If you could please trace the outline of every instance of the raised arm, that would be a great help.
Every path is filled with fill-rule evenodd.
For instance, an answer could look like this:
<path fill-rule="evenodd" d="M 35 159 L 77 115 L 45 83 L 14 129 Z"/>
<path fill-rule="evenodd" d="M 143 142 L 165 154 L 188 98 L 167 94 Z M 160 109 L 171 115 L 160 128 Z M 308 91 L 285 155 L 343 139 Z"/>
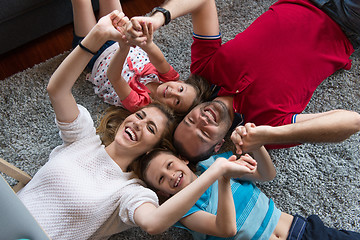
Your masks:
<path fill-rule="evenodd" d="M 236 226 L 236 213 L 235 209 L 234 202 L 231 190 L 230 179 L 221 177 L 218 181 L 218 201 L 217 214 L 215 215 L 208 212 L 202 211 L 198 211 L 180 220 L 181 223 L 188 228 L 194 231 L 205 234 L 224 238 L 231 237 L 235 235 L 237 231 Z"/>
<path fill-rule="evenodd" d="M 160 206 L 157 208 L 152 204 L 146 203 L 137 208 L 134 215 L 134 219 L 137 225 L 139 226 L 147 232 L 151 234 L 159 234 L 166 230 L 178 221 L 195 203 L 210 185 L 214 183 L 220 176 L 233 177 L 237 177 L 254 170 L 244 165 L 242 161 L 233 161 L 233 159 L 228 160 L 224 158 L 218 158 L 208 169 L 189 185 L 173 196 Z"/>
<path fill-rule="evenodd" d="M 118 11 L 114 11 L 108 15 L 103 17 L 99 21 L 89 33 L 82 41 L 81 43 L 88 51 L 83 49 L 78 45 L 65 59 L 60 65 L 51 77 L 47 87 L 47 90 L 57 119 L 62 122 L 71 122 L 76 119 L 79 113 L 75 100 L 71 92 L 71 90 L 75 82 L 82 72 L 94 54 L 89 52 L 95 52 L 108 40 L 117 40 L 122 35 L 114 28 L 113 24 L 121 24 L 128 18 L 124 18 L 124 14 Z"/>
<path fill-rule="evenodd" d="M 360 130 L 360 115 L 356 112 L 344 110 L 333 110 L 328 112 L 313 114 L 301 114 L 297 116 L 297 123 L 275 127 L 267 126 L 255 126 L 249 122 L 245 126 L 245 130 L 241 127 L 237 127 L 234 131 L 242 137 L 232 138 L 238 153 L 245 152 L 250 152 L 262 145 L 273 144 L 305 143 L 336 142 L 341 142 Z"/>
<path fill-rule="evenodd" d="M 219 27 L 217 11 L 216 6 L 214 0 L 168 0 L 164 4 L 160 6 L 170 12 L 171 19 L 175 19 L 178 17 L 191 13 L 192 17 L 193 29 L 194 33 L 201 35 L 213 36 L 219 34 Z M 136 17 L 131 19 L 137 19 L 137 22 L 133 22 L 133 27 L 132 36 L 137 37 L 141 36 L 141 27 L 139 24 L 140 20 L 147 22 L 152 22 L 155 30 L 159 28 L 164 25 L 165 21 L 165 17 L 163 13 L 159 12 L 155 12 L 151 17 Z"/>
<path fill-rule="evenodd" d="M 143 33 L 143 37 L 136 39 L 129 39 L 131 44 L 134 44 L 140 47 L 146 52 L 148 56 L 150 61 L 154 66 L 160 73 L 167 73 L 170 69 L 170 65 L 165 58 L 165 57 L 160 49 L 153 41 L 153 25 L 151 22 L 147 23 L 144 21 L 142 21 L 138 24 L 140 24 L 142 33 Z"/>
<path fill-rule="evenodd" d="M 122 39 L 118 40 L 119 47 L 111 60 L 111 61 L 107 70 L 107 76 L 120 100 L 122 101 L 126 98 L 127 98 L 130 93 L 132 90 L 128 83 L 122 76 L 122 69 L 128 55 L 130 47 L 127 43 L 127 41 L 124 37 L 125 35 L 126 27 L 127 26 L 123 25 L 117 28 L 119 32 L 124 34 Z"/>
<path fill-rule="evenodd" d="M 188 228 L 194 231 L 209 235 L 225 238 L 234 236 L 237 232 L 236 221 L 236 212 L 230 182 L 230 178 L 222 176 L 218 180 L 218 200 L 217 211 L 216 215 L 203 211 L 198 211 L 186 217 L 181 219 L 180 222 Z M 256 172 L 256 162 L 252 159 L 243 157 L 238 160 L 239 164 L 243 164 L 248 170 L 245 175 L 250 175 Z M 236 161 L 236 156 L 232 155 L 229 159 L 231 161 Z M 242 177 L 239 174 L 238 177 Z"/>

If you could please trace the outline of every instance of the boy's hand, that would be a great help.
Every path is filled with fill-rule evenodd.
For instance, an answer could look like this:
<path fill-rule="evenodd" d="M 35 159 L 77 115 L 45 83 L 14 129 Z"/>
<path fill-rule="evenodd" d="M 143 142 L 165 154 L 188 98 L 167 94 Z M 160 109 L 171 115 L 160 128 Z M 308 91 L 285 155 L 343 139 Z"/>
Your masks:
<path fill-rule="evenodd" d="M 223 171 L 223 177 L 228 178 L 240 178 L 244 175 L 247 174 L 251 174 L 255 172 L 257 168 L 257 163 L 250 155 L 246 154 L 245 155 L 240 157 L 239 159 L 234 155 L 232 155 L 229 159 L 223 158 L 219 158 L 215 161 L 221 166 L 219 166 Z"/>

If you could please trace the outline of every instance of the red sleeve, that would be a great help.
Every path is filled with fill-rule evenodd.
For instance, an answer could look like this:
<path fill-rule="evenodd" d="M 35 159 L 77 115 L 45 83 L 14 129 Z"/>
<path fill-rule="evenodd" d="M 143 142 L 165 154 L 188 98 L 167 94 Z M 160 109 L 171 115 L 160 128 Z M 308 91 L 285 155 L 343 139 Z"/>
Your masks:
<path fill-rule="evenodd" d="M 159 73 L 159 80 L 163 82 L 175 81 L 179 80 L 179 74 L 178 72 L 174 70 L 174 69 L 170 64 L 170 70 L 166 73 Z"/>
<path fill-rule="evenodd" d="M 140 107 L 147 105 L 151 103 L 151 100 L 149 95 L 146 91 L 141 89 L 136 89 L 140 91 L 134 91 L 136 90 L 132 89 L 129 95 L 122 101 L 122 105 L 127 109 L 132 112 L 136 112 Z"/>

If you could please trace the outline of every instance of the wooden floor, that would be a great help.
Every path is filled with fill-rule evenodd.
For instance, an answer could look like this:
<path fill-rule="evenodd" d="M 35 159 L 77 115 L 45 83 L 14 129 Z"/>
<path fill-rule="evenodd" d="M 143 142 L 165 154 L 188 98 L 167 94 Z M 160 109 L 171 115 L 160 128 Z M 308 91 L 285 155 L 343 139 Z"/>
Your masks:
<path fill-rule="evenodd" d="M 0 81 L 16 73 L 24 70 L 64 52 L 70 50 L 73 36 L 73 25 L 69 24 L 53 32 L 20 47 L 7 53 L 0 55 Z M 137 15 L 143 15 L 151 11 L 153 7 L 161 5 L 165 0 L 128 0 L 122 2 L 123 12 L 130 18 Z"/>

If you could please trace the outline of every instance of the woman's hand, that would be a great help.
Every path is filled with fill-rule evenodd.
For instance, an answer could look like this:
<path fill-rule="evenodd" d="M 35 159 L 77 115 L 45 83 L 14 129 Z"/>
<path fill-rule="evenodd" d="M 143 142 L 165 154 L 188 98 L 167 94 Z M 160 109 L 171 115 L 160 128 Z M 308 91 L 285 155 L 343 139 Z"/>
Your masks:
<path fill-rule="evenodd" d="M 129 19 L 127 18 L 123 12 L 119 12 L 118 10 L 114 10 L 114 11 L 107 15 L 101 18 L 92 30 L 93 31 L 101 34 L 101 39 L 117 41 L 123 41 L 126 29 L 126 25 L 129 23 Z"/>

